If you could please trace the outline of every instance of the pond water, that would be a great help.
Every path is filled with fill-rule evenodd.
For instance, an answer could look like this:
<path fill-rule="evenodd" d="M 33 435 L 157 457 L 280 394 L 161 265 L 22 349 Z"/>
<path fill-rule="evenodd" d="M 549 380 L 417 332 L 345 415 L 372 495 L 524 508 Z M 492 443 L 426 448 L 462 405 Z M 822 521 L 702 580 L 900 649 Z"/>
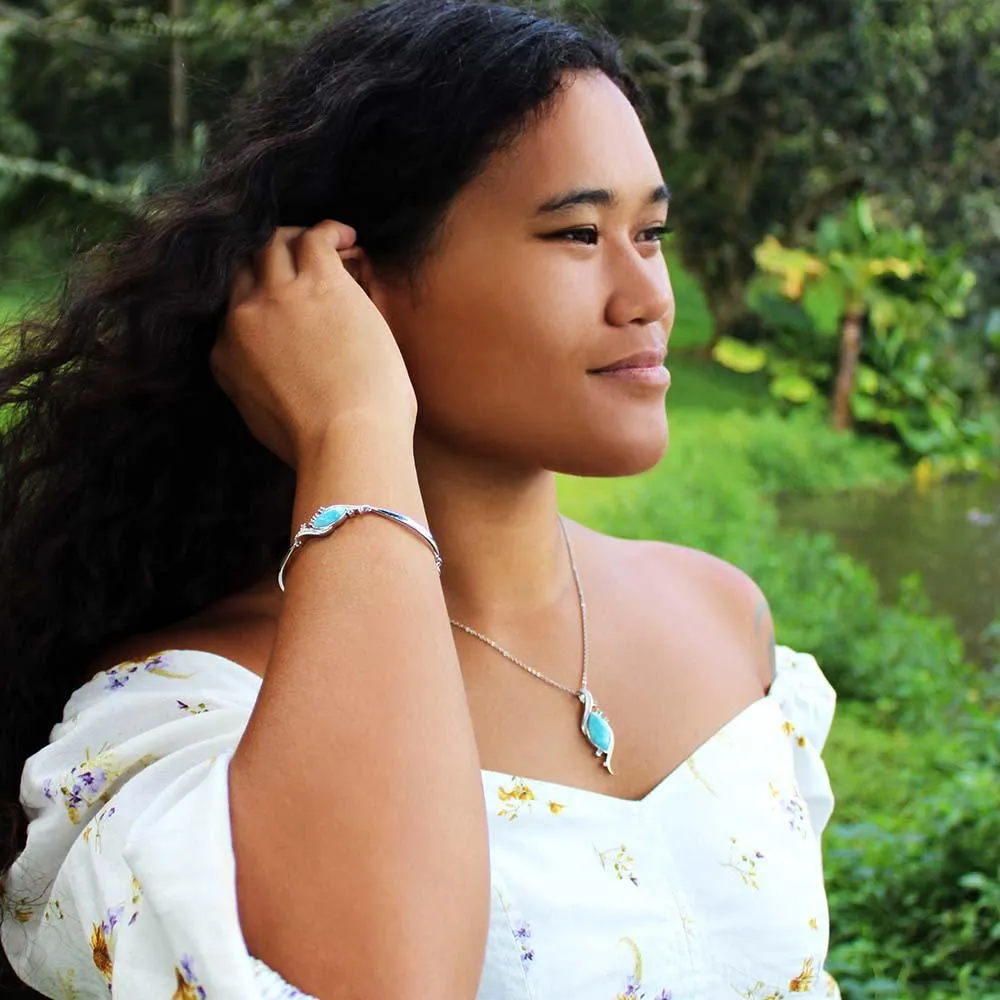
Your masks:
<path fill-rule="evenodd" d="M 791 527 L 828 531 L 835 535 L 844 551 L 866 564 L 878 579 L 887 598 L 896 596 L 900 579 L 910 573 L 920 573 L 935 611 L 952 616 L 968 646 L 969 656 L 985 664 L 996 662 L 999 643 L 990 643 L 982 633 L 989 624 L 1000 617 L 1000 481 L 977 480 L 934 485 L 923 492 L 911 487 L 896 493 L 862 491 L 835 495 L 783 498 L 779 504 L 782 524 Z"/>

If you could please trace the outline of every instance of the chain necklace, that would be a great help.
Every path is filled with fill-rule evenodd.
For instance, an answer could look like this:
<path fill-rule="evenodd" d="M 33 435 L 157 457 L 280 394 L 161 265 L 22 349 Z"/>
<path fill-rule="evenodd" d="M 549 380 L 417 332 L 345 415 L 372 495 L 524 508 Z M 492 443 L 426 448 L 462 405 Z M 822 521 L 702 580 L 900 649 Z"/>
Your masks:
<path fill-rule="evenodd" d="M 450 618 L 451 625 L 465 632 L 489 646 L 506 659 L 547 684 L 577 698 L 583 705 L 580 730 L 594 749 L 596 757 L 604 756 L 603 766 L 612 774 L 611 761 L 614 745 L 614 733 L 608 718 L 597 706 L 587 685 L 589 646 L 585 598 L 571 543 L 561 516 L 559 522 L 567 550 L 579 604 L 582 638 L 582 675 L 579 689 L 575 690 L 547 676 L 524 662 L 491 638 L 465 624 Z"/>

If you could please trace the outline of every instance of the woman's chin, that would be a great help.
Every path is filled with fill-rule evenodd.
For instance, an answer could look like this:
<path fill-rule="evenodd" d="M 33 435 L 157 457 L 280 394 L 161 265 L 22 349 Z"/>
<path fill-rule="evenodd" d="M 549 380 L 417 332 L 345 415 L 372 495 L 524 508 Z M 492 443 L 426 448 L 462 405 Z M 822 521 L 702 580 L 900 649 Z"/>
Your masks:
<path fill-rule="evenodd" d="M 669 442 L 669 430 L 665 420 L 656 433 L 649 433 L 649 427 L 644 434 L 590 442 L 590 447 L 584 452 L 577 452 L 556 471 L 575 476 L 607 478 L 631 476 L 645 472 L 656 466 L 666 454 Z"/>

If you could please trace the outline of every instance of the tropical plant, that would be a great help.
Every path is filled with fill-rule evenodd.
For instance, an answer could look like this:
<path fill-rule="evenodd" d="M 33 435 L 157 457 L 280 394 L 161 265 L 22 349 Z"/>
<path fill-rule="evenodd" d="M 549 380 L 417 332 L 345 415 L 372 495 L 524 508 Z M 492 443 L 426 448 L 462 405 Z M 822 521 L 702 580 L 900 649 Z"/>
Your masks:
<path fill-rule="evenodd" d="M 765 340 L 753 344 L 731 338 L 722 338 L 712 352 L 725 367 L 742 372 L 768 370 L 772 395 L 793 404 L 809 403 L 825 392 L 830 396 L 831 422 L 836 429 L 848 429 L 855 420 L 892 431 L 915 457 L 932 456 L 960 468 L 977 468 L 995 448 L 997 424 L 990 414 L 989 372 L 981 362 L 991 349 L 986 332 L 962 323 L 975 279 L 957 246 L 941 252 L 930 247 L 920 227 L 899 228 L 886 223 L 876 224 L 872 202 L 859 196 L 841 213 L 822 219 L 809 247 L 787 247 L 771 235 L 754 252 L 758 270 L 748 287 L 748 305 L 763 323 Z"/>

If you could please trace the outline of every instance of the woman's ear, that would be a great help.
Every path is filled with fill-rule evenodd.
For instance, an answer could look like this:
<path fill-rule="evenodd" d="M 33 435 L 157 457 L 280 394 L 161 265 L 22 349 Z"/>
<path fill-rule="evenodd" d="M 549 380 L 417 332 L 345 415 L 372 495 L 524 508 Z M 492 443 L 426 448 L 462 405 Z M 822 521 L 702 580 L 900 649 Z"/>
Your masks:
<path fill-rule="evenodd" d="M 352 247 L 338 252 L 345 269 L 368 295 L 370 283 L 372 276 L 370 263 L 361 248 Z"/>
<path fill-rule="evenodd" d="M 388 323 L 387 307 L 388 304 L 383 285 L 377 276 L 371 262 L 362 249 L 357 247 L 353 247 L 346 250 L 338 251 L 345 269 L 360 286 L 368 297 L 379 310 Z"/>

